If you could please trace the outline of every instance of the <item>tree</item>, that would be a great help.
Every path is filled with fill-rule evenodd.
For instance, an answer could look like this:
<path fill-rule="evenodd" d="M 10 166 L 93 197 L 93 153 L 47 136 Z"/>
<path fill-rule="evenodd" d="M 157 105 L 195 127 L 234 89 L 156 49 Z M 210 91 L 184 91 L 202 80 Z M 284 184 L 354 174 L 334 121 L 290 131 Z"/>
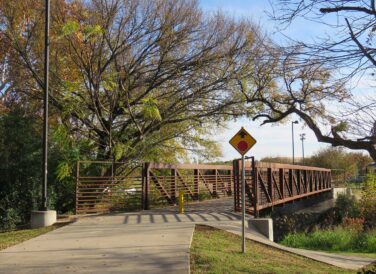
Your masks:
<path fill-rule="evenodd" d="M 281 53 L 276 56 L 274 63 L 278 63 L 279 73 L 272 73 L 273 78 L 262 76 L 258 87 L 241 87 L 249 102 L 258 102 L 264 105 L 264 112 L 254 118 L 265 118 L 264 123 L 278 122 L 293 114 L 298 115 L 316 135 L 318 141 L 328 143 L 334 146 L 341 146 L 356 150 L 366 150 L 376 162 L 375 111 L 375 98 L 369 97 L 363 103 L 349 91 L 348 81 L 375 68 L 375 53 L 373 45 L 374 21 L 376 15 L 374 1 L 315 1 L 286 0 L 288 1 L 275 1 L 273 17 L 280 24 L 286 26 L 298 17 L 319 21 L 333 28 L 337 32 L 312 45 L 299 41 L 288 47 L 275 49 Z M 325 20 L 326 16 L 333 13 L 338 16 L 338 23 L 334 25 Z M 346 77 L 334 77 L 336 69 L 345 68 Z M 269 93 L 267 89 L 271 84 L 273 88 L 272 95 L 264 95 Z M 338 106 L 339 110 L 333 111 L 334 101 Z M 278 84 L 283 90 L 277 90 L 273 87 Z M 264 75 L 270 75 L 271 66 Z"/>
<path fill-rule="evenodd" d="M 51 92 L 50 99 L 54 120 L 68 130 L 70 137 L 76 140 L 84 139 L 91 140 L 90 155 L 95 158 L 128 161 L 135 159 L 147 159 L 151 152 L 176 151 L 176 147 L 187 145 L 193 150 L 207 145 L 202 137 L 207 133 L 211 124 L 220 124 L 230 117 L 243 114 L 245 109 L 240 105 L 242 98 L 232 92 L 236 76 L 244 64 L 244 56 L 254 44 L 253 27 L 247 23 L 233 21 L 220 14 L 209 17 L 203 14 L 195 1 L 186 0 L 152 1 L 130 0 L 117 0 L 69 1 L 59 0 L 53 2 L 51 29 Z M 41 76 L 42 60 L 43 21 L 41 1 L 3 1 L 1 5 L 0 20 L 3 27 L 0 32 L 2 47 L 10 49 L 5 58 L 11 86 L 8 97 L 27 98 L 23 102 L 40 103 L 43 84 Z"/>
<path fill-rule="evenodd" d="M 30 214 L 30 209 L 34 208 L 38 203 L 39 192 L 41 189 L 40 178 L 42 170 L 40 164 L 42 156 L 40 151 L 41 143 L 41 139 L 38 133 L 40 129 L 39 125 L 35 121 L 35 117 L 25 116 L 22 109 L 15 109 L 5 115 L 0 116 L 0 221 L 0 230 L 13 229 L 15 224 L 28 222 Z"/>
<path fill-rule="evenodd" d="M 349 176 L 357 176 L 360 172 L 364 174 L 367 166 L 371 161 L 369 157 L 364 155 L 361 153 L 347 152 L 340 148 L 327 148 L 318 151 L 313 155 L 307 159 L 306 163 L 309 165 L 327 168 L 338 170 L 342 170 Z"/>

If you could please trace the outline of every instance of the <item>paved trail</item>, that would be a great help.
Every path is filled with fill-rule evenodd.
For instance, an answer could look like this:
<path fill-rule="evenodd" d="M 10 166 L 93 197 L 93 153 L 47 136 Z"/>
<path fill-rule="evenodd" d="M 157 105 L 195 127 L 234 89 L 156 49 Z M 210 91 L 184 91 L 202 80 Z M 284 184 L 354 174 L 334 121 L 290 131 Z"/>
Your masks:
<path fill-rule="evenodd" d="M 240 234 L 240 225 L 239 216 L 231 212 L 232 208 L 232 199 L 213 201 L 187 206 L 185 214 L 176 214 L 176 208 L 170 208 L 137 213 L 119 214 L 81 218 L 76 222 L 56 230 L 7 249 L 0 251 L 0 273 L 8 274 L 17 273 L 53 274 L 70 273 L 189 273 L 189 250 L 194 229 L 196 223 L 211 225 L 235 233 Z M 246 236 L 257 241 L 309 257 L 336 265 L 355 269 L 371 262 L 371 259 L 362 259 L 309 251 L 295 250 L 280 246 L 267 240 L 264 236 L 251 227 Z"/>

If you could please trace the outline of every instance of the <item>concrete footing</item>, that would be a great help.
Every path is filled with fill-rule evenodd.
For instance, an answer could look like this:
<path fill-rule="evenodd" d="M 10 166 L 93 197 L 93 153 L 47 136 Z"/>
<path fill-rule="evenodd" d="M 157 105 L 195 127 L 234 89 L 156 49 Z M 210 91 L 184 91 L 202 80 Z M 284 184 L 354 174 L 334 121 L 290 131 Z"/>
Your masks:
<path fill-rule="evenodd" d="M 274 241 L 273 230 L 273 220 L 270 218 L 256 218 L 254 219 L 249 219 L 248 221 L 248 225 L 251 226 L 253 225 L 260 233 L 266 237 L 271 241 Z"/>
<path fill-rule="evenodd" d="M 34 228 L 44 227 L 53 225 L 56 221 L 57 220 L 57 216 L 56 211 L 52 210 L 49 210 L 45 211 L 32 211 L 31 214 L 31 227 Z"/>
<path fill-rule="evenodd" d="M 351 188 L 333 188 L 333 199 L 335 200 L 337 199 L 339 195 L 352 195 L 352 192 Z"/>

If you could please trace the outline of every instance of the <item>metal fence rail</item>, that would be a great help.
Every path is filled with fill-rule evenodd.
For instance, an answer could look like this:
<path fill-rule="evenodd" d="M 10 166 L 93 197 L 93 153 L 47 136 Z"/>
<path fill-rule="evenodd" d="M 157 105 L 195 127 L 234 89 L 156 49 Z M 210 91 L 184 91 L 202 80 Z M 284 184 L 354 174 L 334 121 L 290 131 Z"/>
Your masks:
<path fill-rule="evenodd" d="M 247 212 L 253 214 L 258 215 L 260 210 L 273 207 L 282 204 L 321 193 L 331 191 L 331 170 L 322 168 L 294 165 L 283 164 L 265 163 L 259 162 L 255 164 L 254 174 L 253 175 L 251 162 L 247 162 L 245 166 L 246 172 L 246 199 L 245 204 Z M 235 210 L 241 211 L 242 206 L 240 187 L 240 178 L 241 170 L 239 161 L 237 159 L 234 163 L 235 184 L 234 188 Z"/>
<path fill-rule="evenodd" d="M 213 165 L 191 164 L 177 164 L 145 163 L 143 169 L 143 209 L 149 209 L 152 205 L 168 204 L 172 205 L 176 204 L 179 191 L 184 191 L 187 201 L 194 201 L 231 196 L 233 192 L 233 183 L 232 166 L 226 165 Z"/>
<path fill-rule="evenodd" d="M 132 169 L 124 163 L 93 161 L 77 161 L 76 208 L 76 214 L 102 213 L 116 210 L 129 211 L 133 210 L 148 209 L 153 206 L 170 205 L 176 204 L 179 191 L 183 191 L 188 201 L 198 201 L 208 199 L 234 196 L 234 209 L 239 211 L 242 207 L 241 194 L 241 172 L 240 161 L 236 160 L 231 165 L 176 164 L 144 163 L 142 167 Z M 248 213 L 258 215 L 260 210 L 314 195 L 331 190 L 331 171 L 328 169 L 304 166 L 257 162 L 253 170 L 250 162 L 246 162 L 245 168 L 246 178 L 246 196 L 245 205 Z"/>
<path fill-rule="evenodd" d="M 115 210 L 129 211 L 141 208 L 142 186 L 142 179 L 140 171 L 131 172 L 124 165 L 124 163 L 119 163 L 96 161 L 77 161 L 76 203 L 76 214 L 80 214 L 103 213 Z"/>

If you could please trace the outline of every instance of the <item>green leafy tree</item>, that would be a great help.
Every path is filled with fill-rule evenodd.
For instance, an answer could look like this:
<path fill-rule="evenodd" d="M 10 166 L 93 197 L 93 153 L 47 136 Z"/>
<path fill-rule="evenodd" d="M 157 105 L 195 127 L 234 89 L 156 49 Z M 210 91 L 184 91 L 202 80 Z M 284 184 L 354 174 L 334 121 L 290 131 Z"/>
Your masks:
<path fill-rule="evenodd" d="M 5 115 L 0 115 L 0 213 L 1 225 L 3 229 L 11 229 L 17 224 L 27 222 L 29 218 L 31 209 L 36 209 L 38 204 L 39 195 L 41 188 L 40 177 L 41 179 L 41 140 L 39 132 L 40 128 L 34 117 L 25 116 L 22 109 L 16 109 Z"/>
<path fill-rule="evenodd" d="M 365 220 L 365 225 L 371 228 L 375 228 L 376 226 L 376 175 L 374 174 L 368 173 L 366 179 L 364 188 L 362 192 L 362 197 L 360 201 L 360 205 L 361 213 Z"/>
<path fill-rule="evenodd" d="M 196 1 L 169 0 L 165 1 L 117 0 L 68 1 L 59 0 L 52 2 L 51 43 L 51 90 L 50 97 L 51 111 L 56 119 L 56 124 L 63 125 L 71 139 L 78 144 L 81 139 L 90 140 L 91 158 L 135 162 L 145 159 L 152 153 L 176 153 L 176 159 L 181 156 L 181 148 L 193 149 L 199 154 L 204 151 L 198 147 L 214 144 L 202 142 L 204 133 L 199 128 L 207 128 L 214 124 L 220 126 L 230 118 L 247 112 L 241 97 L 233 92 L 236 76 L 248 61 L 244 58 L 255 46 L 255 28 L 247 22 L 232 20 L 220 14 L 210 16 L 201 12 Z M 7 96 L 10 100 L 15 97 L 38 104 L 41 100 L 43 48 L 43 7 L 40 1 L 12 1 L 0 1 L 0 21 L 3 27 L 0 31 L 2 47 L 9 49 L 5 54 L 7 78 L 12 87 Z M 62 164 L 60 170 L 68 168 Z"/>

